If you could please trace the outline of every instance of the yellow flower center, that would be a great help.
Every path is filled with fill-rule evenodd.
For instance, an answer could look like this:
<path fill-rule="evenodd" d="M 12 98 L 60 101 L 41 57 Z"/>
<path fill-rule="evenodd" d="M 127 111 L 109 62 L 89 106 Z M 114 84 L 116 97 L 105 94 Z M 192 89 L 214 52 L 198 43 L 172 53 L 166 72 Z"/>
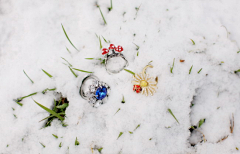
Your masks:
<path fill-rule="evenodd" d="M 148 82 L 144 80 L 143 80 L 140 82 L 140 86 L 143 87 L 147 87 L 148 86 Z"/>

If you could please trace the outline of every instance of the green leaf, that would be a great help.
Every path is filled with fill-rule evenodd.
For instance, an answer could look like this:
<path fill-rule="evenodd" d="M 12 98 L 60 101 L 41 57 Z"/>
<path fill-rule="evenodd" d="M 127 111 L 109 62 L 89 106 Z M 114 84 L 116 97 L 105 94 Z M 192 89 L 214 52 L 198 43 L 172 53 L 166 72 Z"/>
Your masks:
<path fill-rule="evenodd" d="M 81 72 L 90 73 L 94 73 L 92 72 L 86 71 L 74 68 L 72 68 L 73 69 Z"/>
<path fill-rule="evenodd" d="M 34 100 L 35 103 L 48 112 L 56 117 L 62 121 L 65 119 L 58 114 L 52 110 L 46 107 L 39 103 Z"/>
<path fill-rule="evenodd" d="M 133 132 L 129 131 L 130 134 L 133 134 Z"/>
<path fill-rule="evenodd" d="M 77 141 L 77 137 L 76 136 L 75 145 L 78 146 L 80 144 L 78 140 Z"/>
<path fill-rule="evenodd" d="M 23 71 L 24 73 L 32 83 L 34 83 L 33 80 L 30 79 L 30 78 L 24 70 Z"/>
<path fill-rule="evenodd" d="M 66 109 L 64 108 L 68 107 L 68 103 L 65 103 L 59 106 L 55 106 L 59 109 Z"/>
<path fill-rule="evenodd" d="M 96 150 L 100 151 L 99 152 L 100 154 L 103 148 L 100 148 Z"/>
<path fill-rule="evenodd" d="M 117 139 L 122 136 L 123 132 L 120 132 L 118 138 Z"/>
<path fill-rule="evenodd" d="M 139 50 L 137 53 L 137 56 L 139 56 Z"/>
<path fill-rule="evenodd" d="M 169 113 L 173 116 L 175 120 L 179 123 L 177 119 L 172 112 L 171 109 L 168 109 Z"/>
<path fill-rule="evenodd" d="M 193 65 L 192 65 L 189 71 L 189 75 L 190 74 L 192 69 Z"/>
<path fill-rule="evenodd" d="M 68 66 L 73 75 L 77 78 L 78 77 L 74 71 L 72 70 L 73 69 Z"/>
<path fill-rule="evenodd" d="M 57 140 L 58 138 L 58 136 L 54 134 L 52 134 Z"/>
<path fill-rule="evenodd" d="M 205 119 L 200 119 L 199 124 L 198 128 L 199 127 L 200 129 L 201 125 L 205 122 Z"/>
<path fill-rule="evenodd" d="M 84 59 L 90 60 L 94 60 L 94 58 L 86 58 Z"/>
<path fill-rule="evenodd" d="M 61 58 L 66 61 L 69 65 L 71 67 L 73 66 L 64 58 L 62 56 Z"/>
<path fill-rule="evenodd" d="M 43 147 L 44 149 L 45 147 L 45 145 L 43 143 L 39 142 Z"/>
<path fill-rule="evenodd" d="M 72 46 L 78 51 L 79 51 L 73 44 L 69 38 L 62 24 L 61 23 L 62 27 L 62 28 L 66 37 Z"/>
<path fill-rule="evenodd" d="M 237 53 L 240 53 L 240 51 L 237 51 Z"/>
<path fill-rule="evenodd" d="M 190 40 L 192 41 L 193 45 L 195 45 L 195 43 L 191 38 Z"/>
<path fill-rule="evenodd" d="M 134 130 L 134 131 L 140 127 L 140 123 Z"/>
<path fill-rule="evenodd" d="M 135 77 L 135 73 L 127 69 L 123 69 L 126 71 L 134 75 Z"/>
<path fill-rule="evenodd" d="M 152 140 L 152 138 L 148 139 L 151 140 Z"/>
<path fill-rule="evenodd" d="M 51 78 L 52 78 L 52 75 L 47 72 L 46 71 L 42 69 L 42 70 L 45 74 Z"/>
<path fill-rule="evenodd" d="M 198 71 L 198 74 L 201 72 L 202 68 Z"/>
<path fill-rule="evenodd" d="M 105 24 L 107 24 L 107 22 L 106 21 L 100 8 L 100 6 L 98 6 L 100 12 L 102 17 Z"/>

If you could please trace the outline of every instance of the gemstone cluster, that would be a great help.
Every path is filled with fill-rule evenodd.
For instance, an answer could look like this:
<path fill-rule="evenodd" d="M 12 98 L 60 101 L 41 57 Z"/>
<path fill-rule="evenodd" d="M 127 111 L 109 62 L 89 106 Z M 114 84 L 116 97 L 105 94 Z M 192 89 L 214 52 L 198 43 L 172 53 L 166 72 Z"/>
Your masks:
<path fill-rule="evenodd" d="M 92 85 L 89 86 L 89 90 L 86 95 L 89 99 L 89 103 L 95 107 L 97 107 L 104 103 L 104 98 L 105 100 L 106 96 L 107 98 L 110 91 L 110 88 L 106 83 L 98 81 L 99 80 L 93 80 L 93 81 Z"/>

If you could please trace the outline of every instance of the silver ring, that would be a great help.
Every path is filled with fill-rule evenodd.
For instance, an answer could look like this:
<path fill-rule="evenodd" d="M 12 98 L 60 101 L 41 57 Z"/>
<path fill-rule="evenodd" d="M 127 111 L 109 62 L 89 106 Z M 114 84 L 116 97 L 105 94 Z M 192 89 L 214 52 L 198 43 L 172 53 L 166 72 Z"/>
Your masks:
<path fill-rule="evenodd" d="M 121 71 L 126 67 L 128 66 L 128 62 L 125 57 L 121 52 L 123 51 L 123 48 L 120 46 L 116 47 L 112 44 L 109 45 L 111 46 L 107 49 L 108 48 L 104 48 L 102 51 L 104 52 L 101 54 L 105 55 L 105 67 L 107 72 L 111 74 L 115 74 L 120 72 Z M 111 53 L 108 52 L 112 51 L 111 52 Z"/>
<path fill-rule="evenodd" d="M 82 83 L 80 87 L 79 93 L 81 97 L 89 102 L 89 104 L 93 106 L 94 107 L 98 107 L 103 104 L 107 102 L 106 101 L 109 96 L 110 90 L 110 86 L 107 84 L 101 81 L 95 76 L 91 74 L 90 74 L 82 80 Z M 87 87 L 88 91 L 84 91 L 84 87 L 87 86 L 86 83 L 87 81 L 91 80 L 92 78 L 92 84 L 91 84 Z"/>

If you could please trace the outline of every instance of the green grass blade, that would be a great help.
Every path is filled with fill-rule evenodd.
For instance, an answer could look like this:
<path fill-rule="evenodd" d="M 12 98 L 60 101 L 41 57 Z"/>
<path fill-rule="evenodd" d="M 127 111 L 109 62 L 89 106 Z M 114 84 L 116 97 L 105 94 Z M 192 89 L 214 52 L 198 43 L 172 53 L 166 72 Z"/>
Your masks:
<path fill-rule="evenodd" d="M 189 71 L 189 75 L 190 74 L 192 69 L 193 65 L 192 65 Z"/>
<path fill-rule="evenodd" d="M 44 149 L 46 147 L 43 143 L 39 142 L 43 147 Z"/>
<path fill-rule="evenodd" d="M 54 117 L 54 115 L 50 115 L 52 116 L 49 116 L 39 121 L 40 122 L 49 118 Z"/>
<path fill-rule="evenodd" d="M 100 8 L 100 6 L 97 8 L 99 8 L 101 15 L 105 24 L 107 24 L 107 22 L 106 21 Z"/>
<path fill-rule="evenodd" d="M 114 115 L 120 111 L 122 109 L 119 108 Z"/>
<path fill-rule="evenodd" d="M 175 60 L 175 59 L 174 57 L 172 67 L 170 67 L 170 72 L 173 73 L 172 71 L 173 71 Z"/>
<path fill-rule="evenodd" d="M 52 75 L 47 72 L 46 71 L 42 69 L 42 70 L 45 74 L 51 78 L 52 78 Z"/>
<path fill-rule="evenodd" d="M 112 0 L 110 0 L 111 5 L 112 6 L 107 9 L 110 11 L 113 9 Z"/>
<path fill-rule="evenodd" d="M 201 72 L 202 68 L 198 71 L 198 74 Z"/>
<path fill-rule="evenodd" d="M 205 119 L 201 119 L 199 122 L 199 129 L 201 126 L 205 121 Z"/>
<path fill-rule="evenodd" d="M 94 73 L 92 72 L 86 71 L 74 68 L 72 68 L 73 69 L 81 72 L 90 73 Z"/>
<path fill-rule="evenodd" d="M 84 59 L 90 60 L 94 60 L 94 58 L 86 58 Z"/>
<path fill-rule="evenodd" d="M 62 145 L 62 142 L 60 142 L 59 146 L 61 149 Z"/>
<path fill-rule="evenodd" d="M 67 51 L 71 54 L 70 50 L 66 47 Z"/>
<path fill-rule="evenodd" d="M 107 43 L 108 43 L 106 39 L 102 36 L 103 40 Z"/>
<path fill-rule="evenodd" d="M 23 69 L 23 71 L 24 73 L 32 83 L 34 83 L 32 79 L 31 81 L 31 79 Z"/>
<path fill-rule="evenodd" d="M 69 65 L 71 67 L 73 66 L 64 58 L 62 56 L 61 58 L 66 61 Z"/>
<path fill-rule="evenodd" d="M 19 98 L 15 100 L 14 100 L 18 105 L 22 106 L 24 104 L 20 103 L 19 102 L 26 98 L 37 94 L 37 92 L 34 93 L 30 94 L 26 96 Z"/>
<path fill-rule="evenodd" d="M 234 73 L 240 72 L 240 68 L 239 70 L 234 71 Z"/>
<path fill-rule="evenodd" d="M 169 113 L 173 116 L 175 120 L 179 123 L 177 119 L 172 112 L 171 109 L 168 109 Z"/>
<path fill-rule="evenodd" d="M 192 41 L 193 45 L 195 45 L 195 43 L 191 38 L 190 40 Z"/>
<path fill-rule="evenodd" d="M 77 141 L 77 137 L 76 136 L 75 145 L 78 146 L 80 144 L 78 140 Z"/>
<path fill-rule="evenodd" d="M 57 140 L 58 138 L 58 136 L 54 134 L 52 134 Z"/>
<path fill-rule="evenodd" d="M 48 91 L 53 91 L 57 89 L 55 88 L 51 89 L 47 88 L 41 92 L 43 93 L 41 94 L 44 94 Z"/>
<path fill-rule="evenodd" d="M 133 134 L 133 132 L 129 131 L 130 134 Z"/>
<path fill-rule="evenodd" d="M 100 49 L 101 50 L 102 49 L 102 45 L 100 35 L 99 37 Z"/>
<path fill-rule="evenodd" d="M 18 105 L 23 106 L 23 104 L 18 102 L 16 102 Z"/>
<path fill-rule="evenodd" d="M 73 72 L 72 68 L 69 67 L 69 68 L 73 75 L 77 78 L 78 77 L 74 71 Z"/>
<path fill-rule="evenodd" d="M 103 148 L 102 147 L 98 149 L 97 149 L 100 154 Z"/>
<path fill-rule="evenodd" d="M 134 75 L 135 77 L 135 73 L 127 69 L 123 69 L 126 71 Z"/>
<path fill-rule="evenodd" d="M 133 44 L 137 47 L 136 50 L 139 50 L 140 47 L 134 43 Z"/>
<path fill-rule="evenodd" d="M 134 130 L 134 131 L 140 127 L 140 123 Z"/>
<path fill-rule="evenodd" d="M 58 114 L 52 110 L 46 107 L 39 103 L 34 100 L 34 102 L 38 105 L 43 109 L 56 117 L 62 121 L 65 119 Z"/>
<path fill-rule="evenodd" d="M 69 38 L 62 24 L 61 23 L 62 27 L 62 28 L 64 32 L 66 37 L 72 46 L 78 51 L 79 51 L 73 44 Z"/>
<path fill-rule="evenodd" d="M 117 139 L 122 136 L 123 132 L 120 132 L 118 138 Z"/>

